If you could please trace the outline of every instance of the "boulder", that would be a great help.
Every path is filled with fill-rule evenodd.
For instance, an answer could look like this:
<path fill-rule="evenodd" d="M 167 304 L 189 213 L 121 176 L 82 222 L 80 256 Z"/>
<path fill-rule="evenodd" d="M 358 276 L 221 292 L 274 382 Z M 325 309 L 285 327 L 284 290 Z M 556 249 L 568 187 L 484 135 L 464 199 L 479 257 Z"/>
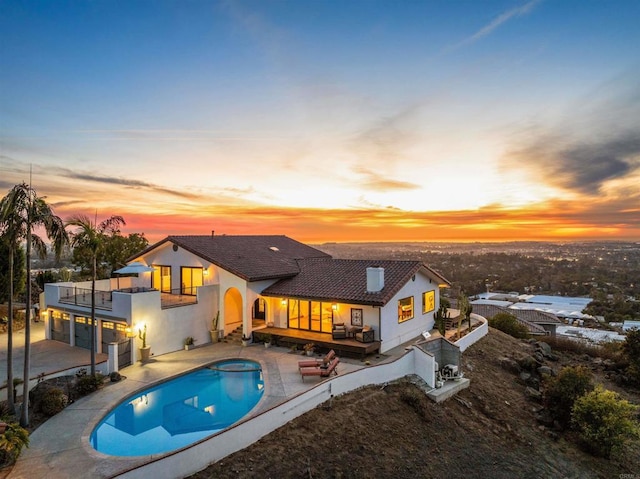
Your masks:
<path fill-rule="evenodd" d="M 515 374 L 519 374 L 521 370 L 520 364 L 511 358 L 505 357 L 501 357 L 503 358 L 499 358 L 499 363 L 502 368 L 506 370 Z"/>
<path fill-rule="evenodd" d="M 551 346 L 547 343 L 546 342 L 538 341 L 536 345 L 537 350 L 541 352 L 543 356 L 549 358 L 552 354 L 552 350 Z"/>
<path fill-rule="evenodd" d="M 525 390 L 525 396 L 529 399 L 535 401 L 541 401 L 543 396 L 541 392 L 533 388 L 529 387 L 528 386 Z"/>
<path fill-rule="evenodd" d="M 537 368 L 537 372 L 542 376 L 555 376 L 555 373 L 553 369 L 548 366 L 543 365 Z"/>
<path fill-rule="evenodd" d="M 526 357 L 519 359 L 518 362 L 519 366 L 524 370 L 532 372 L 535 372 L 537 368 L 541 363 L 540 363 L 532 356 L 526 356 Z"/>
<path fill-rule="evenodd" d="M 536 351 L 533 355 L 533 356 L 538 363 L 541 364 L 544 362 L 544 358 L 543 354 L 539 351 Z"/>

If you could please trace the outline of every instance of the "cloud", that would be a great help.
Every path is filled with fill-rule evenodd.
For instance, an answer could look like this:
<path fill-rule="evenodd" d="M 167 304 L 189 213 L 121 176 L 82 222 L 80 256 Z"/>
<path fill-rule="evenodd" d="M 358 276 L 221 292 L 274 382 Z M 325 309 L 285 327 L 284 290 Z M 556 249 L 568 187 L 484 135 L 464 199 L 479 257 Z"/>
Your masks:
<path fill-rule="evenodd" d="M 361 177 L 360 186 L 373 190 L 381 192 L 399 190 L 413 190 L 422 188 L 419 184 L 399 180 L 395 180 L 384 175 L 360 166 L 354 166 L 353 171 Z"/>
<path fill-rule="evenodd" d="M 502 162 L 506 167 L 527 169 L 539 175 L 546 183 L 582 194 L 597 195 L 613 180 L 625 180 L 640 171 L 640 87 L 625 77 L 617 81 L 609 83 L 581 99 L 579 104 L 572 105 L 556 124 L 543 126 L 537 125 L 520 130 L 515 134 L 516 139 Z"/>
<path fill-rule="evenodd" d="M 506 11 L 497 16 L 497 17 L 474 33 L 474 34 L 451 47 L 447 50 L 454 50 L 463 46 L 472 44 L 489 35 L 498 28 L 510 20 L 529 14 L 541 0 L 531 0 L 520 7 L 516 7 Z"/>
<path fill-rule="evenodd" d="M 60 176 L 68 178 L 105 184 L 122 186 L 134 188 L 139 188 L 188 199 L 197 199 L 198 195 L 181 191 L 174 190 L 150 183 L 138 180 L 119 177 L 103 176 L 87 173 L 78 172 L 59 167 L 48 167 L 49 173 L 54 173 Z"/>

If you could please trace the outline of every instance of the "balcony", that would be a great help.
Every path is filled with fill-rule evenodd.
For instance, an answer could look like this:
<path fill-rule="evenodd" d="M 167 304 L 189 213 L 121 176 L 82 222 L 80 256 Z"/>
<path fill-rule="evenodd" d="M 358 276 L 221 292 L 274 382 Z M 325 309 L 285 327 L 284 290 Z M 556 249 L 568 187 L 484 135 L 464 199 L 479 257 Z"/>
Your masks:
<path fill-rule="evenodd" d="M 86 307 L 91 307 L 91 289 L 72 286 L 59 286 L 59 302 L 62 304 L 67 304 Z M 137 294 L 157 291 L 156 289 L 145 287 L 128 287 L 116 289 L 110 291 L 100 290 L 95 290 L 95 308 L 109 311 L 113 310 L 113 293 L 132 294 Z M 198 303 L 196 294 L 184 294 L 186 290 L 178 289 L 167 292 L 160 292 L 161 308 L 165 309 L 196 304 Z M 196 287 L 191 291 L 186 291 L 192 293 L 196 293 Z"/>

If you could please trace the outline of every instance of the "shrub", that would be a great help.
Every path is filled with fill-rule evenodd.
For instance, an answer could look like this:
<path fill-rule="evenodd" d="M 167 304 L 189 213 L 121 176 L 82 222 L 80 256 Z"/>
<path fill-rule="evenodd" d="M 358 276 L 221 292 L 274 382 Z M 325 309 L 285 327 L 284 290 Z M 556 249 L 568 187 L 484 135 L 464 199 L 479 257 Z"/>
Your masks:
<path fill-rule="evenodd" d="M 500 330 L 518 339 L 526 339 L 529 335 L 529 331 L 525 326 L 518 322 L 515 316 L 507 313 L 499 313 L 489 320 L 489 326 Z"/>
<path fill-rule="evenodd" d="M 94 376 L 88 375 L 82 375 L 78 377 L 76 384 L 76 391 L 79 396 L 83 396 L 95 391 L 104 385 L 103 380 L 104 378 L 102 374 L 98 373 Z"/>
<path fill-rule="evenodd" d="M 585 367 L 579 366 L 577 367 L 569 367 L 563 368 L 556 378 L 550 378 L 544 396 L 545 404 L 552 418 L 557 421 L 564 428 L 570 425 L 571 419 L 571 412 L 575 402 L 577 399 L 593 389 L 592 376 L 591 372 Z"/>
<path fill-rule="evenodd" d="M 629 376 L 636 384 L 640 384 L 640 330 L 636 328 L 632 328 L 631 330 L 627 331 L 626 338 L 623 344 L 623 351 L 629 364 L 627 371 Z"/>
<path fill-rule="evenodd" d="M 623 445 L 627 439 L 640 436 L 640 429 L 633 417 L 638 407 L 620 398 L 617 393 L 604 389 L 598 385 L 594 390 L 577 399 L 573 407 L 572 422 L 579 434 L 583 446 L 593 454 L 609 458 L 612 452 L 617 452 Z"/>
<path fill-rule="evenodd" d="M 68 405 L 68 397 L 64 393 L 62 389 L 53 387 L 47 390 L 41 399 L 40 406 L 40 410 L 45 414 L 50 417 L 62 411 Z"/>
<path fill-rule="evenodd" d="M 8 423 L 4 434 L 0 434 L 0 464 L 12 464 L 16 461 L 24 447 L 29 445 L 29 434 L 26 429 L 21 428 L 18 423 L 12 422 L 13 423 Z"/>
<path fill-rule="evenodd" d="M 579 340 L 572 339 L 555 336 L 545 336 L 538 339 L 542 342 L 549 344 L 553 350 L 562 351 L 578 354 L 586 354 L 592 357 L 599 357 L 603 359 L 610 359 L 618 362 L 621 358 L 621 342 L 612 341 L 598 345 Z"/>

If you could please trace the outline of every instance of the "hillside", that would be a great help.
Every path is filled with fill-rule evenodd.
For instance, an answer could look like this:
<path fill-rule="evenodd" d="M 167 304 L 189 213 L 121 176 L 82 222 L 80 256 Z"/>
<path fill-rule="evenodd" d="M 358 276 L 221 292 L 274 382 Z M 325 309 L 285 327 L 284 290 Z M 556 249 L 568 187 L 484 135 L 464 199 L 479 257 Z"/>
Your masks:
<path fill-rule="evenodd" d="M 362 478 L 471 477 L 514 478 L 562 477 L 575 478 L 616 477 L 620 474 L 637 474 L 640 470 L 640 449 L 636 443 L 622 458 L 608 460 L 595 458 L 579 450 L 572 442 L 541 426 L 535 418 L 542 404 L 525 397 L 526 386 L 520 382 L 515 374 L 502 367 L 500 358 L 521 358 L 534 353 L 534 344 L 516 340 L 492 328 L 488 336 L 464 353 L 463 360 L 465 375 L 472 379 L 470 388 L 442 404 L 431 403 L 417 386 L 406 380 L 381 387 L 368 387 L 340 397 L 300 417 L 249 447 L 211 466 L 192 477 L 197 479 L 212 478 Z M 560 354 L 560 359 L 546 364 L 556 370 L 567 364 L 592 364 L 591 360 Z M 604 376 L 593 363 L 594 372 L 604 381 Z M 638 404 L 638 396 L 626 396 Z"/>

